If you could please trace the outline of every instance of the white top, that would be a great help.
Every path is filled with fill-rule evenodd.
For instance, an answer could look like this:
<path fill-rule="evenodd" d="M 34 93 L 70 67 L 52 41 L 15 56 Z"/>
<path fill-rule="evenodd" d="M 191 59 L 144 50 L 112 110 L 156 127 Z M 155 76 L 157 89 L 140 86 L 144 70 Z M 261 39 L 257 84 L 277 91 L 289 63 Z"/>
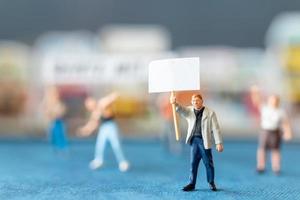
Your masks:
<path fill-rule="evenodd" d="M 283 120 L 286 119 L 286 114 L 283 109 L 277 108 L 273 108 L 269 106 L 265 105 L 263 105 L 261 111 L 261 126 L 263 130 L 275 130 L 279 129 Z"/>

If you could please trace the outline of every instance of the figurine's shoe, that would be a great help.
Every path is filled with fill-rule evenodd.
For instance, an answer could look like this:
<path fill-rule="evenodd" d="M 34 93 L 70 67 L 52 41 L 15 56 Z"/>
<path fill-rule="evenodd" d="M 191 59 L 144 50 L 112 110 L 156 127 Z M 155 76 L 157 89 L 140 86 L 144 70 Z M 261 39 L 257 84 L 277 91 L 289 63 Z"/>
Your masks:
<path fill-rule="evenodd" d="M 214 182 L 210 183 L 209 184 L 209 188 L 213 191 L 217 191 L 217 190 L 216 186 Z"/>
<path fill-rule="evenodd" d="M 129 167 L 130 167 L 129 162 L 125 161 L 123 161 L 119 163 L 119 169 L 121 172 L 125 172 L 128 171 Z"/>
<path fill-rule="evenodd" d="M 281 172 L 280 170 L 275 170 L 273 171 L 276 176 L 280 176 Z"/>
<path fill-rule="evenodd" d="M 95 170 L 99 168 L 103 165 L 103 161 L 99 160 L 100 159 L 95 159 L 91 161 L 89 165 L 90 169 Z"/>
<path fill-rule="evenodd" d="M 266 171 L 263 169 L 262 169 L 257 168 L 256 171 L 258 174 L 262 174 Z"/>
<path fill-rule="evenodd" d="M 185 186 L 185 188 L 184 186 L 182 190 L 185 191 L 193 191 L 195 189 L 195 185 L 193 184 L 189 184 Z"/>

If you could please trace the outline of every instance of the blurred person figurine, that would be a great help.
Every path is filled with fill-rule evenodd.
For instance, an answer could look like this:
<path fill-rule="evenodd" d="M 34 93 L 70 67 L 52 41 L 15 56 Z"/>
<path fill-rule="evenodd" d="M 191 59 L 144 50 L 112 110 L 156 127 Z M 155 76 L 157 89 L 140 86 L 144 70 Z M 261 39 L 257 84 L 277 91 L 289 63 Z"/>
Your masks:
<path fill-rule="evenodd" d="M 121 146 L 119 136 L 119 130 L 117 125 L 114 119 L 114 113 L 112 107 L 112 105 L 118 97 L 118 93 L 110 93 L 110 94 L 102 98 L 97 101 L 92 97 L 88 97 L 85 101 L 85 106 L 87 110 L 91 113 L 89 121 L 84 126 L 79 129 L 79 134 L 83 136 L 87 136 L 91 134 L 95 131 L 98 126 L 99 128 L 96 142 L 94 159 L 90 163 L 90 168 L 94 170 L 99 168 L 103 165 L 104 159 L 103 161 L 105 147 L 108 140 L 111 144 L 111 145 L 116 157 L 119 164 L 119 170 L 123 172 L 127 171 L 129 168 L 129 162 L 125 158 Z"/>
<path fill-rule="evenodd" d="M 160 115 L 162 118 L 164 123 L 163 124 L 163 130 L 161 134 L 161 139 L 165 147 L 172 153 L 181 153 L 182 149 L 181 143 L 176 141 L 174 137 L 174 128 L 172 112 L 172 107 L 170 104 L 169 99 L 169 95 L 164 93 L 163 93 L 158 97 L 157 102 L 157 106 L 159 107 Z"/>
<path fill-rule="evenodd" d="M 251 98 L 253 102 L 257 107 L 260 111 L 260 125 L 262 130 L 259 136 L 259 142 L 257 152 L 257 172 L 262 174 L 265 170 L 266 154 L 267 150 L 271 150 L 271 157 L 272 169 L 275 174 L 279 175 L 281 166 L 280 167 L 281 157 L 280 148 L 281 144 L 282 132 L 283 134 L 283 139 L 287 141 L 291 140 L 292 134 L 290 124 L 286 113 L 280 106 L 280 97 L 274 94 L 268 96 L 267 101 L 265 104 L 262 103 L 261 96 L 258 86 L 251 86 Z"/>
<path fill-rule="evenodd" d="M 49 139 L 55 150 L 60 150 L 64 149 L 68 146 L 67 141 L 66 129 L 65 124 L 63 117 L 66 111 L 66 108 L 64 104 L 61 100 L 60 95 L 58 90 L 56 86 L 51 86 L 46 89 L 44 99 L 43 101 L 45 113 L 50 122 L 49 128 L 48 131 L 48 135 Z"/>
<path fill-rule="evenodd" d="M 217 118 L 215 112 L 203 105 L 203 100 L 201 94 L 193 94 L 191 100 L 192 106 L 184 107 L 180 105 L 176 102 L 176 96 L 171 93 L 170 99 L 170 103 L 176 105 L 176 111 L 183 117 L 187 120 L 188 124 L 188 128 L 187 132 L 186 143 L 191 145 L 191 160 L 189 184 L 185 186 L 182 190 L 185 191 L 191 191 L 195 189 L 196 182 L 199 163 L 202 158 L 203 162 L 206 168 L 207 181 L 211 190 L 216 191 L 217 189 L 214 182 L 214 167 L 212 153 L 212 137 L 214 138 L 216 146 L 217 152 L 222 152 L 223 150 L 222 138 Z"/>

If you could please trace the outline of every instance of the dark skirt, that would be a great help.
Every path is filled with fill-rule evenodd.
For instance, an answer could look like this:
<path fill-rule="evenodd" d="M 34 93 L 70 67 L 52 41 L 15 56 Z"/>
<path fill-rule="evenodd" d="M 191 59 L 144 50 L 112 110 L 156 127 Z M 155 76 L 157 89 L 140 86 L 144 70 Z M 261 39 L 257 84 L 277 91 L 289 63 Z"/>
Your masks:
<path fill-rule="evenodd" d="M 259 148 L 276 150 L 280 149 L 281 143 L 281 131 L 279 130 L 269 131 L 271 130 L 262 130 L 262 132 L 259 137 Z"/>

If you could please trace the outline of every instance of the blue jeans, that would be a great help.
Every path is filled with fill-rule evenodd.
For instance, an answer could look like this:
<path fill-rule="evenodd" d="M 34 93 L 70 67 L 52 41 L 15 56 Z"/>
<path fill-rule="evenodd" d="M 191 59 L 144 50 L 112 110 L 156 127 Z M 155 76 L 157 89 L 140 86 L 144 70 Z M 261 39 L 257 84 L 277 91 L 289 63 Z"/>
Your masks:
<path fill-rule="evenodd" d="M 102 123 L 100 126 L 99 131 L 97 137 L 95 152 L 95 159 L 99 160 L 99 161 L 103 162 L 103 159 L 105 147 L 108 140 L 111 144 L 113 150 L 118 161 L 118 163 L 125 161 L 125 158 L 122 151 L 119 136 L 119 131 L 117 125 L 115 121 L 111 120 L 112 121 L 107 121 Z"/>
<path fill-rule="evenodd" d="M 190 184 L 196 184 L 197 175 L 199 163 L 200 163 L 201 159 L 203 159 L 203 162 L 206 168 L 206 170 L 207 182 L 210 183 L 214 182 L 214 169 L 212 153 L 211 149 L 206 149 L 204 148 L 203 139 L 199 137 L 194 137 L 192 138 L 191 147 L 191 160 L 190 179 Z"/>

